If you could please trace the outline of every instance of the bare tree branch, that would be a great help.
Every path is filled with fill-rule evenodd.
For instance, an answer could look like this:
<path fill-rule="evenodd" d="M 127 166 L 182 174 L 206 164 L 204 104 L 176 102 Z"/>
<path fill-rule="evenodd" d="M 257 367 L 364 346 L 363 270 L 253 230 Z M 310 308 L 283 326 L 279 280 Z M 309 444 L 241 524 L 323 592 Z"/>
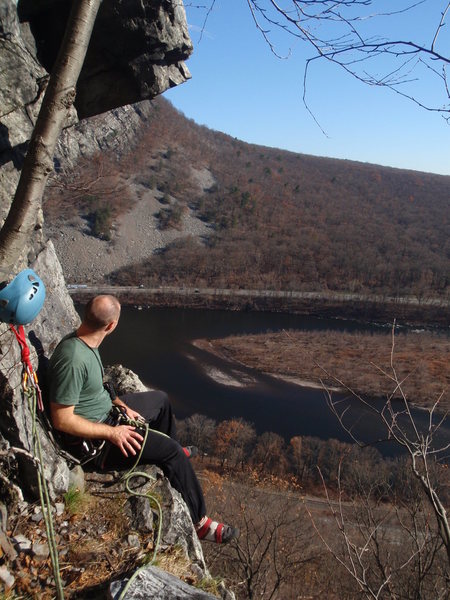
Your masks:
<path fill-rule="evenodd" d="M 377 0 L 290 0 L 282 5 L 275 0 L 246 0 L 256 27 L 274 55 L 284 59 L 291 55 L 291 50 L 285 56 L 276 49 L 274 31 L 279 30 L 313 48 L 315 55 L 306 60 L 303 78 L 303 102 L 317 124 L 316 119 L 306 100 L 308 74 L 312 65 L 319 60 L 325 60 L 337 66 L 364 84 L 386 88 L 411 101 L 425 110 L 442 114 L 446 119 L 450 119 L 450 97 L 446 69 L 450 62 L 450 58 L 437 47 L 450 10 L 450 2 L 439 13 L 439 19 L 429 44 L 409 38 L 390 39 L 383 35 L 383 19 L 395 17 L 425 6 L 427 0 L 405 2 L 400 6 L 388 11 L 376 10 Z M 423 78 L 419 70 L 423 67 L 440 82 L 443 100 L 431 103 L 423 98 L 411 85 Z M 367 22 L 376 20 L 379 31 L 377 37 L 366 33 Z M 375 65 L 372 72 L 365 67 L 366 62 Z M 423 86 L 425 94 L 428 86 Z M 386 66 L 385 57 L 389 59 Z"/>

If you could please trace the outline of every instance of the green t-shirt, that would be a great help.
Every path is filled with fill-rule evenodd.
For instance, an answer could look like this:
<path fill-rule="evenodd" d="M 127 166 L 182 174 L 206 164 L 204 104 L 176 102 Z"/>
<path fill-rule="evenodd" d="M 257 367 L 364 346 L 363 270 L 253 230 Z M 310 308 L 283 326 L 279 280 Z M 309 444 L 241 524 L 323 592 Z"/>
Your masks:
<path fill-rule="evenodd" d="M 51 402 L 75 407 L 74 413 L 94 422 L 103 421 L 111 408 L 112 402 L 109 394 L 103 387 L 103 368 L 98 350 L 91 348 L 72 333 L 62 340 L 55 350 L 49 362 L 49 397 Z"/>

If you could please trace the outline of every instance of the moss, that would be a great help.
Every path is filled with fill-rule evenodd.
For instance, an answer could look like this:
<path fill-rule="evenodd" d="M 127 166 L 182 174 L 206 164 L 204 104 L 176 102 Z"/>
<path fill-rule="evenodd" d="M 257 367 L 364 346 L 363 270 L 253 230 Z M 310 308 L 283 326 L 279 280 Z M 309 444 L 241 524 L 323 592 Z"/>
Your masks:
<path fill-rule="evenodd" d="M 194 587 L 196 587 L 206 592 L 214 595 L 218 597 L 221 597 L 220 587 L 223 585 L 223 579 L 219 577 L 205 577 Z"/>
<path fill-rule="evenodd" d="M 64 495 L 64 501 L 66 509 L 71 515 L 75 515 L 85 509 L 90 502 L 90 498 L 89 495 L 81 491 L 77 488 L 71 487 Z"/>

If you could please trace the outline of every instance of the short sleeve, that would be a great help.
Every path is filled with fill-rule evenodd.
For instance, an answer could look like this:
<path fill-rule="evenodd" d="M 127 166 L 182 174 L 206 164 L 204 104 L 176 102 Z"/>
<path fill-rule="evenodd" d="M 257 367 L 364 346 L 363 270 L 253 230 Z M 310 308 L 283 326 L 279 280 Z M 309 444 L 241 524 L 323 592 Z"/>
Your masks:
<path fill-rule="evenodd" d="M 78 404 L 80 399 L 80 394 L 86 379 L 86 368 L 85 364 L 77 360 L 75 356 L 71 356 L 61 352 L 61 354 L 51 358 L 49 376 L 49 389 L 50 401 L 58 404 L 74 406 Z"/>

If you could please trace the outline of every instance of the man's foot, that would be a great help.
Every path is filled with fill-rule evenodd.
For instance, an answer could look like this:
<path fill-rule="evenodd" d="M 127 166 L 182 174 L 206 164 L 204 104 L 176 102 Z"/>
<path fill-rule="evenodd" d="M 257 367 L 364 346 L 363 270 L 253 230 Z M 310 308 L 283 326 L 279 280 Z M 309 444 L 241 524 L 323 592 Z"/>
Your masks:
<path fill-rule="evenodd" d="M 192 458 L 198 455 L 199 453 L 199 451 L 197 447 L 195 446 L 187 446 L 182 448 L 185 454 L 188 458 Z"/>
<path fill-rule="evenodd" d="M 223 523 L 219 523 L 206 516 L 205 516 L 195 526 L 199 539 L 211 541 L 218 543 L 228 543 L 233 539 L 237 539 L 239 536 L 239 530 Z"/>

